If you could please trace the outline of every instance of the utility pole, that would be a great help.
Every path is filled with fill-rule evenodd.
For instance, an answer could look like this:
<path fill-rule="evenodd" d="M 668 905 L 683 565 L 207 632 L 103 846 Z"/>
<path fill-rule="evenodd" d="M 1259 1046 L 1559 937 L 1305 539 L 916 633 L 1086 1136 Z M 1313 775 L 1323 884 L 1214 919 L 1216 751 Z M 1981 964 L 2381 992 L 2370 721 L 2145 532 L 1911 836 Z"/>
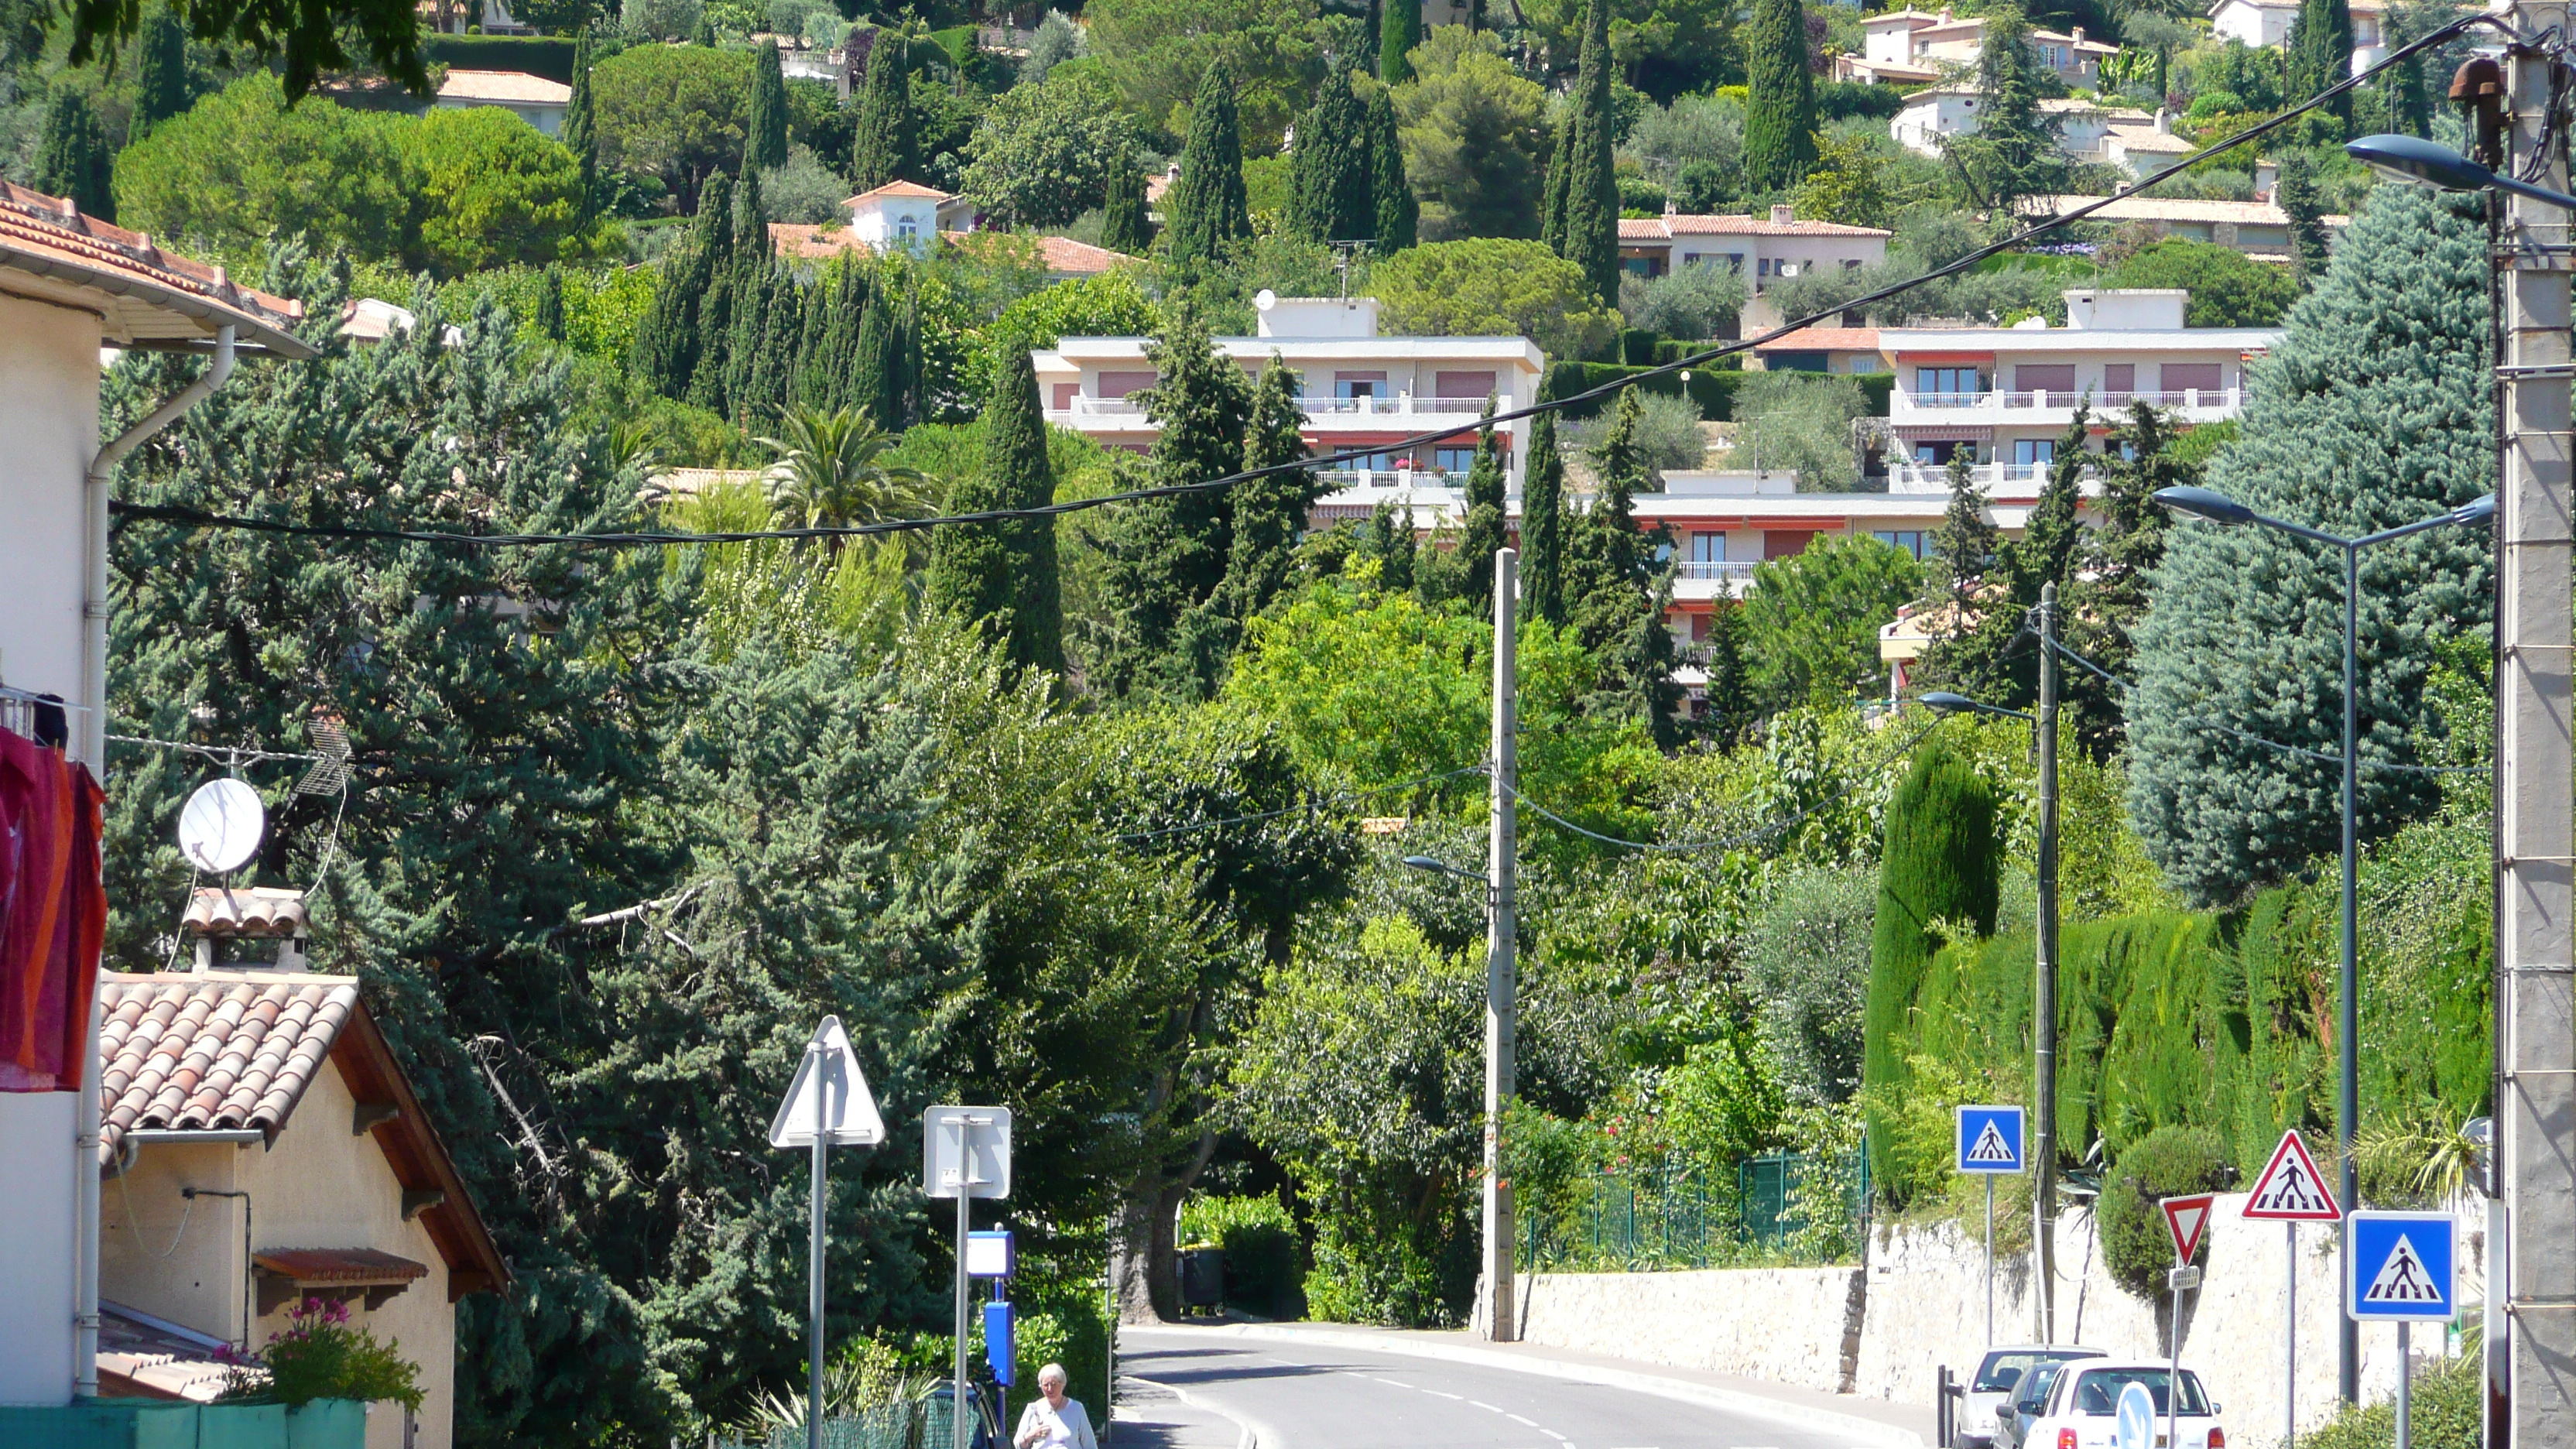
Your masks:
<path fill-rule="evenodd" d="M 2039 826 L 2037 870 L 2038 914 L 2035 951 L 2033 1128 L 2032 1159 L 2035 1174 L 2033 1199 L 2037 1343 L 2054 1343 L 2055 1124 L 2059 910 L 2058 893 L 2058 662 L 2056 656 L 2057 585 L 2044 583 L 2037 611 L 2040 638 L 2036 735 L 2038 766 Z"/>
<path fill-rule="evenodd" d="M 1482 1203 L 1484 1311 L 1482 1317 L 1490 1341 L 1516 1341 L 1515 1245 L 1516 1233 L 1511 1184 L 1502 1176 L 1501 1120 L 1515 1094 L 1516 1008 L 1516 627 L 1517 551 L 1505 547 L 1495 553 L 1490 833 L 1488 880 L 1488 949 Z"/>
<path fill-rule="evenodd" d="M 2508 193 L 2501 236 L 2501 482 L 2498 490 L 2496 868 L 2496 1170 L 2506 1212 L 2505 1242 L 2488 1245 L 2489 1296 L 2503 1293 L 2508 1345 L 2490 1353 L 2490 1439 L 2491 1449 L 2569 1449 L 2576 1440 L 2576 1177 L 2569 1164 L 2576 1151 L 2576 936 L 2571 936 L 2571 866 L 2576 864 L 2576 770 L 2570 766 L 2571 577 L 2570 246 L 2569 215 L 2555 207 Z M 2508 156 L 2487 159 L 2531 182 L 2562 192 L 2569 186 L 2565 131 L 2550 124 L 2552 57 L 2522 41 L 2507 54 Z M 2514 31 L 2523 37 L 2560 37 L 2570 19 L 2566 0 L 2521 1 L 2507 15 Z"/>

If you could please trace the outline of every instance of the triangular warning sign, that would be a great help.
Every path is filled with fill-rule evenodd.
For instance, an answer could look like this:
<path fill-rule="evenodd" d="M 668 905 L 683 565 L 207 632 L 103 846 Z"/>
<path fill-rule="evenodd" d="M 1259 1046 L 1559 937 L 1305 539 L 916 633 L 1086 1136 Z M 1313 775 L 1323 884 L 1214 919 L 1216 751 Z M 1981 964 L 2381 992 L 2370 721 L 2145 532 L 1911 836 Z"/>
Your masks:
<path fill-rule="evenodd" d="M 2013 1147 L 2001 1131 L 1997 1119 L 1989 1118 L 1966 1154 L 1966 1161 L 1973 1163 L 2013 1163 L 2017 1156 Z"/>
<path fill-rule="evenodd" d="M 2207 1227 L 2215 1198 L 2210 1193 L 2161 1199 L 2159 1206 L 2165 1218 L 2180 1261 L 2186 1265 L 2190 1262 Z"/>
<path fill-rule="evenodd" d="M 2286 1132 L 2254 1187 L 2242 1215 L 2247 1219 L 2300 1221 L 2338 1221 L 2342 1215 L 2333 1191 L 2295 1129 Z"/>
<path fill-rule="evenodd" d="M 2436 1282 L 2409 1239 L 2401 1234 L 2362 1296 L 2363 1303 L 2382 1304 L 2441 1304 L 2444 1300 L 2444 1288 Z"/>
<path fill-rule="evenodd" d="M 827 1016 L 814 1034 L 768 1133 L 773 1148 L 812 1148 L 819 1123 L 826 1146 L 873 1145 L 885 1140 L 885 1128 L 863 1073 L 837 1016 Z"/>

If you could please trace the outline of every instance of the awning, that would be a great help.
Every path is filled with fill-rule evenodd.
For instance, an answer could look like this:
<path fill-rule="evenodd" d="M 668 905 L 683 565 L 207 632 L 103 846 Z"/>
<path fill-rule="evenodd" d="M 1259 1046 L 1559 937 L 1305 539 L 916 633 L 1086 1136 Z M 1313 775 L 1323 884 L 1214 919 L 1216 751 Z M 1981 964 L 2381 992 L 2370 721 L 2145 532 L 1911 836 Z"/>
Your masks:
<path fill-rule="evenodd" d="M 1898 365 L 1956 366 L 1994 363 L 1996 354 L 1992 351 L 1974 352 L 1928 352 L 1902 351 L 1895 354 Z"/>
<path fill-rule="evenodd" d="M 1732 530 L 1828 531 L 1844 528 L 1849 520 L 1843 517 L 1805 517 L 1793 518 L 1740 515 L 1708 515 L 1638 511 L 1640 527 L 1651 527 L 1658 523 L 1684 528 L 1720 528 Z"/>
<path fill-rule="evenodd" d="M 1933 423 L 1896 425 L 1890 429 L 1898 439 L 1913 441 L 1961 441 L 1984 442 L 1992 440 L 1994 430 L 1991 425 L 1980 426 L 1968 424 Z"/>
<path fill-rule="evenodd" d="M 254 1254 L 253 1265 L 259 1284 L 259 1312 L 263 1315 L 307 1293 L 343 1299 L 363 1293 L 370 1311 L 429 1274 L 426 1264 L 374 1249 L 354 1249 L 288 1249 Z"/>

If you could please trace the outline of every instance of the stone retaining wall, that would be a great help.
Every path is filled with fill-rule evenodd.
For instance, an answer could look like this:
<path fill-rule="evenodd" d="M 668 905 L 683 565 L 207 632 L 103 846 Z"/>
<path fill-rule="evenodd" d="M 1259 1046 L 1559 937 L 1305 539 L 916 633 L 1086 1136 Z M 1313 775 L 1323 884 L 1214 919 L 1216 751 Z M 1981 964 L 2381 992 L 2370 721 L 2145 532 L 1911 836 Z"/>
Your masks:
<path fill-rule="evenodd" d="M 1862 1271 L 1856 1268 L 1727 1270 L 1618 1274 L 1539 1274 L 1522 1280 L 1522 1341 L 1646 1362 L 1742 1375 L 1829 1393 L 1849 1392 L 1862 1340 Z"/>

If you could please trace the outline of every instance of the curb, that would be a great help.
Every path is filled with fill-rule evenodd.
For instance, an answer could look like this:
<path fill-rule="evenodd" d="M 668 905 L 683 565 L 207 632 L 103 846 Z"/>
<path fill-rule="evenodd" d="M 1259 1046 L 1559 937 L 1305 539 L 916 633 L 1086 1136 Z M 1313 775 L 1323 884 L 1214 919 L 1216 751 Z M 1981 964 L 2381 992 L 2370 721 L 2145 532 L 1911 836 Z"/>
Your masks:
<path fill-rule="evenodd" d="M 1692 1383 L 1644 1371 L 1620 1369 L 1523 1353 L 1508 1353 L 1457 1345 L 1390 1341 L 1376 1334 L 1330 1330 L 1279 1330 L 1250 1325 L 1225 1324 L 1163 1329 L 1167 1332 L 1216 1334 L 1277 1344 L 1305 1344 L 1382 1352 L 1491 1368 L 1541 1370 L 1556 1377 L 1634 1392 L 1849 1437 L 1853 1444 L 1889 1449 L 1927 1449 L 1923 1435 L 1864 1417 L 1776 1401 L 1752 1393 Z M 1279 1449 L 1279 1438 L 1256 1436 L 1271 1449 Z"/>

